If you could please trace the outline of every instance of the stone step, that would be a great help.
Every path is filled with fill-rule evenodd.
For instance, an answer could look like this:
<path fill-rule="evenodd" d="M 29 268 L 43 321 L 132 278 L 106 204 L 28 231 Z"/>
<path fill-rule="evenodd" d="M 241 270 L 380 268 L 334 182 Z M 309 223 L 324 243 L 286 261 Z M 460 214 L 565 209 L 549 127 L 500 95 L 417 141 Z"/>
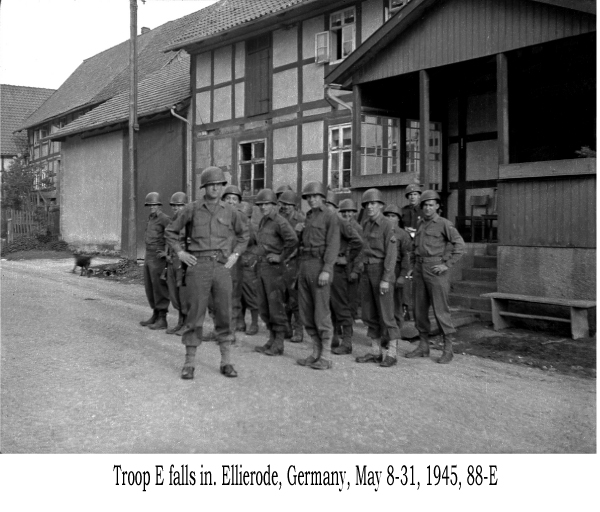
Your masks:
<path fill-rule="evenodd" d="M 481 322 L 487 322 L 492 323 L 492 318 L 491 311 L 474 309 L 460 309 L 461 313 L 465 315 L 470 315 L 474 317 Z"/>
<path fill-rule="evenodd" d="M 473 265 L 474 268 L 497 268 L 497 256 L 481 255 L 475 255 Z"/>
<path fill-rule="evenodd" d="M 497 269 L 483 268 L 466 268 L 468 269 L 463 269 L 462 274 L 463 279 L 469 281 L 491 281 L 496 282 L 497 278 Z"/>
<path fill-rule="evenodd" d="M 449 298 L 450 306 L 459 307 L 462 309 L 476 310 L 491 311 L 491 300 L 488 298 L 484 298 L 477 295 L 458 294 L 450 293 Z"/>
<path fill-rule="evenodd" d="M 459 294 L 474 295 L 479 295 L 485 293 L 493 292 L 497 291 L 497 286 L 496 282 L 488 281 L 471 281 L 464 280 L 451 283 L 451 293 Z"/>
<path fill-rule="evenodd" d="M 497 256 L 498 244 L 487 244 L 486 247 L 486 254 L 490 256 Z"/>

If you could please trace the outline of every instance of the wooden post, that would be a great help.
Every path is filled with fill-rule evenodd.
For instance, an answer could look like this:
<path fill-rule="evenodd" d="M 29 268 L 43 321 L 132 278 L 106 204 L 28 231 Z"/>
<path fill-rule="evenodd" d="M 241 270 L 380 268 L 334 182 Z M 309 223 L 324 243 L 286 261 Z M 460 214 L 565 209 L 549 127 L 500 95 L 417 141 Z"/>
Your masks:
<path fill-rule="evenodd" d="M 361 176 L 361 168 L 361 111 L 362 102 L 361 89 L 359 85 L 353 85 L 353 107 L 352 111 L 353 115 L 352 136 L 353 158 L 352 167 L 352 176 Z"/>
<path fill-rule="evenodd" d="M 137 124 L 137 0 L 130 0 L 130 57 L 129 61 L 130 71 L 129 114 L 129 202 L 128 229 L 128 248 L 127 253 L 130 260 L 137 261 L 137 241 L 136 224 L 137 220 L 136 209 L 137 165 L 137 148 L 136 139 L 138 127 Z"/>
<path fill-rule="evenodd" d="M 508 75 L 507 58 L 505 54 L 501 53 L 496 55 L 497 71 L 497 113 L 498 135 L 498 165 L 509 164 L 509 123 L 508 110 L 509 106 L 508 89 Z"/>
<path fill-rule="evenodd" d="M 429 73 L 425 70 L 419 71 L 419 96 L 420 118 L 419 144 L 420 154 L 420 181 L 425 191 L 430 188 L 430 170 L 429 151 L 430 129 L 430 82 Z"/>

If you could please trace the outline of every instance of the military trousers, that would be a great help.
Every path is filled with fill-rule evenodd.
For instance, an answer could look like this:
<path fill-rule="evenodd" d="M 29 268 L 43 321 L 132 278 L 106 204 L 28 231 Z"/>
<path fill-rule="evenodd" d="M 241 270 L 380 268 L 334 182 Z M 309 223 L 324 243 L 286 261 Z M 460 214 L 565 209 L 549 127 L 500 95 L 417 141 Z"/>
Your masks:
<path fill-rule="evenodd" d="M 169 298 L 173 308 L 186 315 L 186 313 L 181 296 L 182 294 L 181 279 L 178 275 L 179 273 L 174 264 L 168 263 L 167 266 L 167 283 L 169 294 Z"/>
<path fill-rule="evenodd" d="M 334 265 L 334 275 L 330 293 L 331 299 L 330 303 L 333 326 L 353 326 L 353 318 L 351 312 L 349 298 L 349 288 L 348 275 L 346 266 L 338 265 Z"/>
<path fill-rule="evenodd" d="M 348 291 L 349 303 L 351 314 L 353 319 L 359 318 L 358 311 L 361 304 L 360 292 L 360 288 L 361 274 L 359 274 L 358 279 L 353 282 L 348 282 Z"/>
<path fill-rule="evenodd" d="M 394 317 L 394 283 L 389 283 L 390 287 L 388 292 L 384 294 L 380 294 L 380 285 L 384 271 L 383 262 L 377 263 L 365 264 L 365 268 L 361 278 L 362 318 L 363 322 L 368 328 L 367 335 L 373 339 L 380 339 L 385 342 L 395 339 L 400 339 L 400 331 Z"/>
<path fill-rule="evenodd" d="M 199 257 L 195 266 L 187 267 L 185 292 L 182 297 L 188 312 L 186 318 L 185 329 L 182 339 L 183 345 L 199 346 L 202 341 L 202 329 L 209 303 L 213 306 L 215 330 L 216 341 L 221 343 L 234 341 L 230 323 L 232 307 L 232 282 L 230 270 L 226 269 L 223 263 L 219 263 L 215 258 Z"/>
<path fill-rule="evenodd" d="M 286 287 L 284 277 L 284 267 L 283 263 L 272 264 L 264 260 L 258 263 L 258 295 L 259 313 L 266 326 L 268 331 L 283 332 L 287 329 L 287 319 L 285 307 L 285 295 Z"/>
<path fill-rule="evenodd" d="M 286 296 L 285 298 L 286 310 L 288 317 L 293 315 L 295 320 L 293 327 L 298 328 L 302 326 L 300 319 L 299 309 L 298 290 L 296 284 L 299 268 L 299 263 L 297 258 L 293 258 L 284 265 L 284 276 L 286 287 Z"/>
<path fill-rule="evenodd" d="M 415 326 L 420 333 L 430 333 L 429 309 L 432 305 L 435 318 L 442 333 L 446 335 L 453 333 L 456 331 L 452 323 L 448 297 L 450 289 L 449 276 L 447 271 L 440 275 L 435 275 L 431 269 L 434 266 L 441 263 L 441 259 L 436 263 L 423 263 L 417 262 L 413 273 Z"/>
<path fill-rule="evenodd" d="M 330 290 L 332 279 L 330 274 L 329 283 L 324 286 L 318 286 L 318 279 L 323 267 L 323 260 L 316 258 L 310 259 L 301 259 L 298 278 L 298 288 L 299 310 L 301 321 L 308 334 L 312 337 L 317 336 L 323 341 L 332 339 L 333 333 L 333 329 L 330 310 Z"/>
<path fill-rule="evenodd" d="M 157 250 L 163 251 L 165 247 L 151 246 L 147 246 L 146 249 L 144 264 L 144 280 L 146 296 L 151 309 L 161 311 L 168 311 L 169 305 L 169 291 L 167 281 L 160 278 L 166 267 L 166 259 L 157 255 Z"/>
<path fill-rule="evenodd" d="M 241 259 L 238 260 L 231 270 L 232 290 L 232 317 L 234 324 L 235 329 L 235 321 L 243 315 L 241 315 L 242 305 L 243 281 L 243 268 Z"/>
<path fill-rule="evenodd" d="M 394 290 L 394 315 L 396 322 L 397 326 L 401 329 L 403 325 L 403 304 L 405 304 L 404 299 L 407 280 L 405 280 L 405 285 L 395 285 Z M 400 264 L 396 264 L 395 273 L 396 279 L 401 276 Z"/>
<path fill-rule="evenodd" d="M 251 310 L 259 310 L 258 295 L 258 278 L 256 266 L 243 266 L 242 293 L 242 310 L 248 309 Z"/>

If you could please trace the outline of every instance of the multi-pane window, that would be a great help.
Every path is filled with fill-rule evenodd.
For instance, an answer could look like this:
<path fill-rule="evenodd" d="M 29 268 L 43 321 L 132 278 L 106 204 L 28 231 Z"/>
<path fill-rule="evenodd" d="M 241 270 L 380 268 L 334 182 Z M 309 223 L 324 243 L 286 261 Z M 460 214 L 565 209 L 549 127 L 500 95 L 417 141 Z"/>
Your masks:
<path fill-rule="evenodd" d="M 400 156 L 401 140 L 400 119 L 387 117 L 362 115 L 361 124 L 361 168 L 363 174 L 378 174 L 395 173 L 400 172 Z"/>
<path fill-rule="evenodd" d="M 266 142 L 264 139 L 239 144 L 239 180 L 240 188 L 244 197 L 254 196 L 261 190 L 265 188 L 266 168 L 265 154 Z"/>
<path fill-rule="evenodd" d="M 329 184 L 331 189 L 335 190 L 346 189 L 350 188 L 352 144 L 351 128 L 351 124 L 345 124 L 343 125 L 333 126 L 329 128 Z"/>
<path fill-rule="evenodd" d="M 386 5 L 387 17 L 388 19 L 394 15 L 411 0 L 387 0 L 387 7 Z"/>
<path fill-rule="evenodd" d="M 356 43 L 356 15 L 355 8 L 351 8 L 331 14 L 329 20 L 329 31 L 318 33 L 315 37 L 315 63 L 334 62 L 344 59 L 355 49 Z"/>
<path fill-rule="evenodd" d="M 407 120 L 406 125 L 406 168 L 407 172 L 420 172 L 420 121 L 416 120 Z M 429 183 L 441 185 L 441 144 L 442 132 L 441 123 L 432 122 L 430 125 L 430 137 L 428 147 L 429 160 L 431 161 Z"/>

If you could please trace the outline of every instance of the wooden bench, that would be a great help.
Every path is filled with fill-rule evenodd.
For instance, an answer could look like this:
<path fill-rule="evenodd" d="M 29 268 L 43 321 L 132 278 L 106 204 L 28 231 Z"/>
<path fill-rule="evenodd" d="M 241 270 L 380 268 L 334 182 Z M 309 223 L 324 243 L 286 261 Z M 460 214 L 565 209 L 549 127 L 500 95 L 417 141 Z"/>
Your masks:
<path fill-rule="evenodd" d="M 493 292 L 480 295 L 491 299 L 493 325 L 495 330 L 505 329 L 509 326 L 504 317 L 513 317 L 527 319 L 535 319 L 571 323 L 571 328 L 572 338 L 575 339 L 589 337 L 588 309 L 596 307 L 596 302 L 588 300 L 577 300 L 540 297 L 498 292 Z M 507 307 L 508 301 L 524 302 L 570 307 L 570 318 L 564 318 L 539 315 L 518 313 L 507 311 Z"/>

